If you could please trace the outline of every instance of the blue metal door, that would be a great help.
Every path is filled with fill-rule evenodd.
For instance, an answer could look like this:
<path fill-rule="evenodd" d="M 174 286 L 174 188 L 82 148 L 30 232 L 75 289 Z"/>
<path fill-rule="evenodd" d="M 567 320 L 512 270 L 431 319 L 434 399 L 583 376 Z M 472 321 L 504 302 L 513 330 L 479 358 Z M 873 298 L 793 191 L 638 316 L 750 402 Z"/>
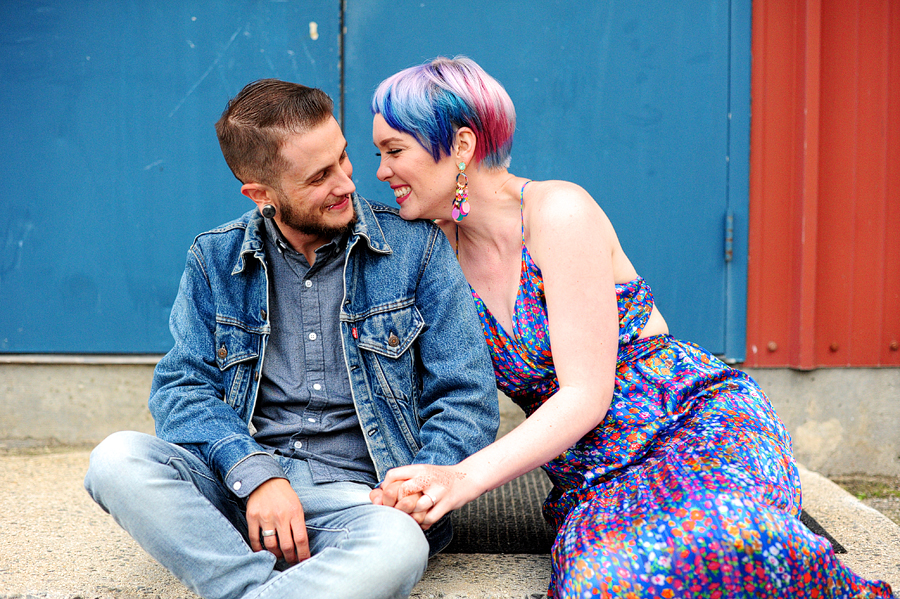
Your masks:
<path fill-rule="evenodd" d="M 192 237 L 251 208 L 221 157 L 212 128 L 228 99 L 250 80 L 273 76 L 322 88 L 335 99 L 348 138 L 358 190 L 369 198 L 394 203 L 388 188 L 376 180 L 368 99 L 379 81 L 398 70 L 438 55 L 468 54 L 505 85 L 517 106 L 518 122 L 511 172 L 537 179 L 562 177 L 585 186 L 610 216 L 633 263 L 652 286 L 673 333 L 733 358 L 742 358 L 745 326 L 750 1 L 706 0 L 625 2 L 364 0 L 240 1 L 225 3 L 202 0 L 147 2 L 112 0 L 34 2 L 21 0 L 1 4 L 0 61 L 0 148 L 5 185 L 0 200 L 0 353 L 156 353 L 172 346 L 166 322 Z M 727 223 L 732 223 L 732 245 L 726 242 Z"/>
<path fill-rule="evenodd" d="M 346 6 L 346 42 L 345 127 L 360 192 L 386 203 L 394 201 L 386 185 L 373 180 L 377 163 L 372 151 L 369 100 L 379 81 L 399 70 L 437 56 L 463 54 L 473 58 L 505 86 L 516 106 L 518 120 L 510 171 L 534 179 L 567 179 L 586 188 L 611 218 L 627 254 L 650 284 L 673 333 L 733 359 L 743 357 L 745 319 L 747 200 L 749 130 L 750 4 L 716 0 L 620 2 L 586 2 L 522 0 L 460 2 L 352 0 Z M 734 231 L 730 248 L 725 247 L 728 223 Z"/>
<path fill-rule="evenodd" d="M 167 323 L 189 245 L 195 235 L 235 217 L 251 207 L 222 159 L 213 126 L 230 98 L 252 79 L 275 77 L 303 82 L 339 98 L 339 0 L 295 2 L 180 0 L 146 2 L 117 0 L 91 1 L 49 0 L 3 2 L 0 65 L 0 150 L 3 185 L 0 212 L 0 352 L 137 353 L 165 352 L 173 345 Z"/>

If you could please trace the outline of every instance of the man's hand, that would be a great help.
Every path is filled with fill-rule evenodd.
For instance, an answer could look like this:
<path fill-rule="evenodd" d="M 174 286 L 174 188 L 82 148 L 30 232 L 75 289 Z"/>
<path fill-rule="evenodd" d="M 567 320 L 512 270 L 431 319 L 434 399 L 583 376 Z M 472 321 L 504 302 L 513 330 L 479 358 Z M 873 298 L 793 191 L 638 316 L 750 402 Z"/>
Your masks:
<path fill-rule="evenodd" d="M 296 564 L 310 557 L 309 545 L 302 506 L 297 495 L 287 480 L 280 478 L 272 478 L 256 488 L 248 497 L 246 515 L 251 548 L 255 551 L 268 550 L 278 558 L 292 564 Z M 263 535 L 263 531 L 276 531 L 274 535 Z"/>
<path fill-rule="evenodd" d="M 373 489 L 370 493 L 370 499 L 374 505 L 383 505 L 396 508 L 407 513 L 421 526 L 427 512 L 423 511 L 416 511 L 419 499 L 423 497 L 422 493 L 412 493 L 404 497 L 403 501 L 397 501 L 397 491 L 401 483 L 397 482 L 391 491 L 387 492 L 381 487 Z"/>
<path fill-rule="evenodd" d="M 370 493 L 370 498 L 375 504 L 393 507 L 410 514 L 423 530 L 427 530 L 445 514 L 471 500 L 465 497 L 465 484 L 458 484 L 467 477 L 455 467 L 416 464 L 392 469 L 388 473 L 381 486 Z"/>

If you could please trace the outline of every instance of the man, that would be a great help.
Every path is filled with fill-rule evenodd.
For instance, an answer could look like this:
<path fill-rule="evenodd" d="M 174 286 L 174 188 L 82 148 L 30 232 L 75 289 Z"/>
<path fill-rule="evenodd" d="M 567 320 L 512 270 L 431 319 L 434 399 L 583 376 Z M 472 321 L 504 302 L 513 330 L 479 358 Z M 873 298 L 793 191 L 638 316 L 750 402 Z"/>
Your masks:
<path fill-rule="evenodd" d="M 344 137 L 332 114 L 333 102 L 322 91 L 271 79 L 248 84 L 229 104 L 216 126 L 224 158 L 257 208 L 238 219 L 195 238 L 169 322 L 176 344 L 156 367 L 149 403 L 158 436 L 127 432 L 113 434 L 93 451 L 85 483 L 88 492 L 154 557 L 202 597 L 406 597 L 423 574 L 428 556 L 450 541 L 449 521 L 426 537 L 410 515 L 369 501 L 369 492 L 391 467 L 412 463 L 454 464 L 492 441 L 499 421 L 490 359 L 468 287 L 444 235 L 429 222 L 404 222 L 393 208 L 371 204 L 356 195 Z"/>

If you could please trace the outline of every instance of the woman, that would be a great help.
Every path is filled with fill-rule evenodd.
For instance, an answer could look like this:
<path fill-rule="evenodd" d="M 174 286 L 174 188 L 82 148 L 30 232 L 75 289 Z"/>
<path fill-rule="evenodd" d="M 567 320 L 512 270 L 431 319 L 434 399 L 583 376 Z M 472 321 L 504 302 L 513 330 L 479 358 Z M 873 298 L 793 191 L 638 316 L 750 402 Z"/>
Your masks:
<path fill-rule="evenodd" d="M 730 368 L 698 346 L 673 339 L 648 287 L 622 250 L 610 221 L 585 189 L 563 181 L 530 181 L 507 172 L 516 114 L 504 89 L 470 59 L 441 59 L 405 70 L 382 82 L 373 97 L 373 140 L 382 158 L 377 177 L 390 184 L 405 219 L 435 219 L 452 242 L 472 290 L 492 353 L 499 387 L 529 415 L 517 429 L 454 467 L 418 465 L 391 470 L 372 500 L 409 511 L 426 529 L 449 511 L 542 464 L 555 485 L 544 505 L 544 515 L 559 529 L 552 553 L 551 596 L 662 597 L 809 597 L 822 593 L 834 597 L 891 596 L 886 583 L 868 583 L 840 565 L 827 541 L 809 532 L 800 522 L 800 486 L 787 432 L 764 394 L 746 374 Z"/>

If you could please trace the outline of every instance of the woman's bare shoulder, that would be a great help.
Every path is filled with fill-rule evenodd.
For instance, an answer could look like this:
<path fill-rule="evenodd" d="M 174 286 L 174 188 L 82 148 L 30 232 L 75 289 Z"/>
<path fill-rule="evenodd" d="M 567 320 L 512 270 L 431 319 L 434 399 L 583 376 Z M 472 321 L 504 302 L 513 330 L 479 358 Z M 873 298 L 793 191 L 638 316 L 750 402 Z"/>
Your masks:
<path fill-rule="evenodd" d="M 534 181 L 525 189 L 524 206 L 526 223 L 531 222 L 535 228 L 547 232 L 555 230 L 559 233 L 567 231 L 574 232 L 586 228 L 590 228 L 604 236 L 614 234 L 610 221 L 596 200 L 582 187 L 574 183 L 558 180 Z"/>
<path fill-rule="evenodd" d="M 610 257 L 616 282 L 626 282 L 638 276 L 635 269 L 623 251 L 614 226 L 593 196 L 580 186 L 572 182 L 551 180 L 538 182 L 534 191 L 533 204 L 529 210 L 529 198 L 526 190 L 525 203 L 526 230 L 531 224 L 531 232 L 539 255 L 552 248 L 567 247 L 571 249 L 580 248 L 588 252 L 603 251 Z"/>

